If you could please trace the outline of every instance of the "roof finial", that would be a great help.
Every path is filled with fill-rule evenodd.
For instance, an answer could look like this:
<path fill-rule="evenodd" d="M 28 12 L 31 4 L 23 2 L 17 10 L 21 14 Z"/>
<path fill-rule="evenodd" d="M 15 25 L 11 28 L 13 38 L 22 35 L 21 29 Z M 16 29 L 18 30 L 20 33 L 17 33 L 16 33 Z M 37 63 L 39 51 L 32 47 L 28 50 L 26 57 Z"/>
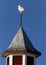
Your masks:
<path fill-rule="evenodd" d="M 21 6 L 21 5 L 18 6 L 18 10 L 20 13 L 20 25 L 22 28 L 22 13 L 24 12 L 24 8 L 22 7 Z"/>

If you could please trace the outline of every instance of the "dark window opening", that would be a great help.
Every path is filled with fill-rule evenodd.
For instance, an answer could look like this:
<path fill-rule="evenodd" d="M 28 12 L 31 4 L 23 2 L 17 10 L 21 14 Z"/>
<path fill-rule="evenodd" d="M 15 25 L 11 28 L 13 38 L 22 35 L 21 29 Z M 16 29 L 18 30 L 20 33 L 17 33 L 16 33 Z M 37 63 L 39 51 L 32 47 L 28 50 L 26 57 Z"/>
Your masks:
<path fill-rule="evenodd" d="M 9 56 L 7 59 L 7 65 L 9 65 Z"/>
<path fill-rule="evenodd" d="M 34 58 L 32 57 L 27 56 L 27 65 L 34 65 Z"/>

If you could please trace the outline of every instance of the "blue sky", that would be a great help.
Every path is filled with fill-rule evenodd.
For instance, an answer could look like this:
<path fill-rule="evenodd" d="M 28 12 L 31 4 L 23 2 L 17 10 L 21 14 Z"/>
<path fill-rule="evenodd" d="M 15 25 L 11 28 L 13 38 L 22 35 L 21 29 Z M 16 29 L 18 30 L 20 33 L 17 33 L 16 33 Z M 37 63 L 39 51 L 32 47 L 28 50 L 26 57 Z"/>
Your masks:
<path fill-rule="evenodd" d="M 16 33 L 20 25 L 20 15 L 17 9 L 17 8 L 19 4 L 23 6 L 25 8 L 25 12 L 23 14 L 23 18 L 22 23 L 23 21 L 23 27 L 26 32 L 32 43 L 35 47 L 35 48 L 39 50 L 42 54 L 39 58 L 36 59 L 36 65 L 46 65 L 46 0 L 0 0 L 0 54 L 5 50 L 7 49 L 9 45 Z M 5 65 L 6 63 L 5 64 L 6 61 L 4 60 L 6 59 L 0 56 L 0 65 Z"/>

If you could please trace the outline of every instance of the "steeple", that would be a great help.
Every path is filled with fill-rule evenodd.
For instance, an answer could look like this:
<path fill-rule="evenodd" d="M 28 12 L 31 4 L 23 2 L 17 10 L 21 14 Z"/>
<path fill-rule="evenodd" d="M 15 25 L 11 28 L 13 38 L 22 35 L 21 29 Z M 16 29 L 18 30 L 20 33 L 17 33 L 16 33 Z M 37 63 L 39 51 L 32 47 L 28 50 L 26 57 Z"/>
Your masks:
<path fill-rule="evenodd" d="M 8 50 L 24 50 L 28 52 L 30 51 L 34 53 L 35 54 L 36 52 L 37 55 L 35 56 L 39 56 L 40 54 L 41 53 L 37 51 L 32 44 L 27 35 L 23 28 L 20 27 L 18 31 L 12 41 L 8 48 Z"/>
<path fill-rule="evenodd" d="M 19 29 L 18 30 L 18 31 L 12 41 L 7 49 L 8 50 L 5 50 L 2 54 L 3 57 L 7 57 L 6 58 L 7 65 L 35 65 L 35 61 L 36 57 L 40 56 L 42 54 L 37 50 L 36 49 L 33 45 L 29 38 L 28 37 L 28 36 L 22 26 L 22 19 L 19 20 L 21 20 L 21 25 Z M 22 14 L 22 13 L 24 10 L 25 9 L 21 9 L 23 8 L 19 6 L 18 9 L 20 12 Z M 22 15 L 21 15 L 20 19 L 22 17 Z"/>
<path fill-rule="evenodd" d="M 36 55 L 36 57 L 40 56 L 42 54 L 40 52 L 35 49 L 28 37 L 26 33 L 23 28 L 24 27 L 20 27 L 18 31 L 13 39 L 11 43 L 6 51 L 2 53 L 2 57 L 3 55 L 4 57 L 12 53 L 8 53 L 11 52 L 15 53 L 13 52 L 17 53 L 19 53 L 15 51 L 18 51 L 21 53 L 22 50 L 22 54 L 23 53 L 27 52 L 25 53 L 31 53 Z M 20 50 L 21 51 L 19 51 L 19 50 Z"/>

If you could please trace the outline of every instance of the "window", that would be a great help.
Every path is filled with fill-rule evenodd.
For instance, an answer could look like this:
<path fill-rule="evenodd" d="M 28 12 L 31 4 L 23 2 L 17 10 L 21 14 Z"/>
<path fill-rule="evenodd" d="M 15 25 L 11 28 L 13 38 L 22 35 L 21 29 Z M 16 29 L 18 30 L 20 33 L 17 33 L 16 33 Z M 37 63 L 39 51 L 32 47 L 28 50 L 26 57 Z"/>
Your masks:
<path fill-rule="evenodd" d="M 22 65 L 22 56 L 13 56 L 13 65 Z"/>
<path fill-rule="evenodd" d="M 9 56 L 7 59 L 7 65 L 9 65 Z"/>
<path fill-rule="evenodd" d="M 29 56 L 27 56 L 27 65 L 34 65 L 34 58 Z"/>

